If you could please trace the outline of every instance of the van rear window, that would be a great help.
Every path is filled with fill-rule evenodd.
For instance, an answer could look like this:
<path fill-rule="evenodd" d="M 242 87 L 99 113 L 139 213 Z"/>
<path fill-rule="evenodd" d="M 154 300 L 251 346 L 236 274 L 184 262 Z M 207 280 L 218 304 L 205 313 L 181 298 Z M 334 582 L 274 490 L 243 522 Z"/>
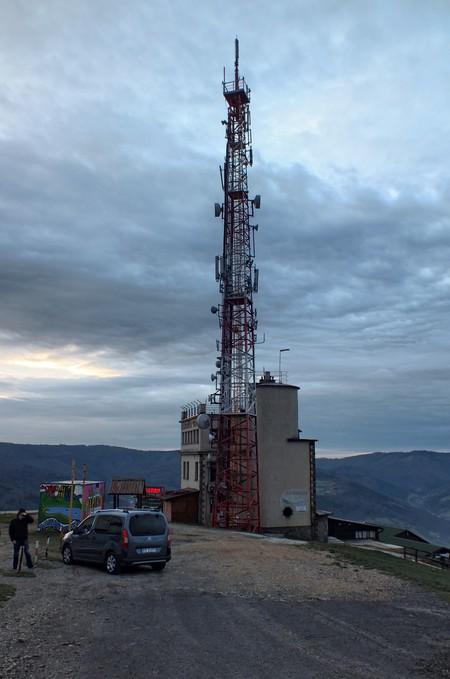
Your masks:
<path fill-rule="evenodd" d="M 130 533 L 135 536 L 152 535 L 157 535 L 164 534 L 166 527 L 166 522 L 163 516 L 156 514 L 145 514 L 141 515 L 135 515 L 130 518 Z"/>

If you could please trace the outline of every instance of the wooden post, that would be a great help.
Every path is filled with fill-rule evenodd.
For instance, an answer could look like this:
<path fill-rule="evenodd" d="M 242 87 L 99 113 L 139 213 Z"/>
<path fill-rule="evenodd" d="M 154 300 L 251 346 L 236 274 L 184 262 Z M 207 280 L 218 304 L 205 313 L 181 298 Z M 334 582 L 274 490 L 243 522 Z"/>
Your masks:
<path fill-rule="evenodd" d="M 76 460 L 72 459 L 71 466 L 71 489 L 70 494 L 69 517 L 69 524 L 68 529 L 70 532 L 72 525 L 73 502 L 74 494 L 74 487 L 76 467 L 75 461 Z"/>
<path fill-rule="evenodd" d="M 87 512 L 86 511 L 85 493 L 85 489 L 87 474 L 87 468 L 86 464 L 82 464 L 82 504 L 81 519 L 82 521 L 85 517 Z"/>
<path fill-rule="evenodd" d="M 19 558 L 17 572 L 20 572 L 21 570 L 23 558 L 24 551 L 24 547 L 22 546 L 21 545 L 19 552 Z"/>

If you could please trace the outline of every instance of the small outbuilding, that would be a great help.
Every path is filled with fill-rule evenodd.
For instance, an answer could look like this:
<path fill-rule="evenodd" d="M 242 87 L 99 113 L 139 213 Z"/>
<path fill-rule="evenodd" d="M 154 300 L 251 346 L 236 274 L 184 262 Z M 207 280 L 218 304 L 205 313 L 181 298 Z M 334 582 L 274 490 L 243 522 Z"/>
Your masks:
<path fill-rule="evenodd" d="M 113 479 L 111 483 L 111 489 L 109 495 L 113 495 L 113 508 L 115 509 L 120 506 L 120 496 L 134 496 L 136 499 L 136 508 L 142 508 L 143 499 L 145 495 L 145 479 Z"/>
<path fill-rule="evenodd" d="M 380 540 L 379 536 L 382 529 L 380 526 L 370 523 L 354 521 L 335 517 L 328 517 L 328 536 L 341 540 Z"/>
<path fill-rule="evenodd" d="M 199 490 L 186 488 L 179 490 L 166 492 L 161 498 L 163 507 L 163 511 L 166 517 L 169 522 L 193 523 L 198 523 L 198 516 Z"/>
<path fill-rule="evenodd" d="M 425 552 L 431 552 L 437 547 L 430 545 L 429 541 L 409 529 L 399 527 L 387 526 L 382 526 L 381 529 L 379 538 L 381 542 L 406 547 L 419 549 Z"/>

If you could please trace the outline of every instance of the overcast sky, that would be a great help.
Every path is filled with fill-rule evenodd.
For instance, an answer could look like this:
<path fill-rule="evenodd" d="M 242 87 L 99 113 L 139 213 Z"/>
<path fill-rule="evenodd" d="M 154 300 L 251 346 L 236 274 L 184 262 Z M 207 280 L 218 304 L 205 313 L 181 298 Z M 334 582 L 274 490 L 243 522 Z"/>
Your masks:
<path fill-rule="evenodd" d="M 256 246 L 261 289 L 256 297 L 261 343 L 257 348 L 257 369 L 278 369 L 279 348 L 291 349 L 281 357 L 290 382 L 300 386 L 301 426 L 304 436 L 319 439 L 318 452 L 423 449 L 450 450 L 450 119 L 449 0 L 335 0 L 301 1 L 219 0 L 76 0 L 1 0 L 0 39 L 0 440 L 39 443 L 107 443 L 147 449 L 178 448 L 180 407 L 187 401 L 208 396 L 216 356 L 217 320 L 208 309 L 220 299 L 214 277 L 214 256 L 221 251 L 222 221 L 213 217 L 213 203 L 221 200 L 218 166 L 223 162 L 226 107 L 221 87 L 223 65 L 232 71 L 236 33 L 240 38 L 241 70 L 252 90 L 254 165 L 249 174 L 250 193 L 262 195 Z"/>

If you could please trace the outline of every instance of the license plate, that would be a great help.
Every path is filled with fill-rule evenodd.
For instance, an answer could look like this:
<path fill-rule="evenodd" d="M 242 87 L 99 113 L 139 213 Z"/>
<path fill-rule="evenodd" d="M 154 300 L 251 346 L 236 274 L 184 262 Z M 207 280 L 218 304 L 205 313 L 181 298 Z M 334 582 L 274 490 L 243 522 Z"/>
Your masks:
<path fill-rule="evenodd" d="M 142 548 L 136 550 L 139 554 L 143 554 L 154 553 L 160 552 L 160 548 L 156 547 L 150 547 L 146 548 Z"/>

